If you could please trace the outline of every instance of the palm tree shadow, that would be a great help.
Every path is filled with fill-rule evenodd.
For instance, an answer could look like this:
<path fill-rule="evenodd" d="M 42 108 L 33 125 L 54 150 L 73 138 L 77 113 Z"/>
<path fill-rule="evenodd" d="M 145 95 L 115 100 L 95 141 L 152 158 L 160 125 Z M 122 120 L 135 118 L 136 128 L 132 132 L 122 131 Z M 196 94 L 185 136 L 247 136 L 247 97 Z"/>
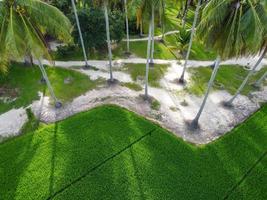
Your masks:
<path fill-rule="evenodd" d="M 144 199 L 146 199 L 145 196 L 144 191 L 142 187 L 142 183 L 140 179 L 139 173 L 137 165 L 137 162 L 134 155 L 132 148 L 131 147 L 130 152 L 131 158 L 133 166 L 137 181 L 138 188 L 140 195 L 140 199 L 146 200 Z"/>
<path fill-rule="evenodd" d="M 52 145 L 51 162 L 51 167 L 49 181 L 49 196 L 51 196 L 54 192 L 54 183 L 55 179 L 54 181 L 55 169 L 55 163 L 57 148 L 57 139 L 58 127 L 58 123 L 56 123 L 54 128 L 54 132 Z"/>
<path fill-rule="evenodd" d="M 39 148 L 40 144 L 38 144 L 34 143 L 34 134 L 32 134 L 26 138 L 13 142 L 15 140 L 8 141 L 4 144 L 11 142 L 10 143 L 16 146 L 16 151 L 8 153 L 9 157 L 5 159 L 5 156 L 2 157 L 0 152 L 0 175 L 3 175 L 0 180 L 0 185 L 4 186 L 6 186 L 1 188 L 0 193 L 0 199 L 15 199 L 16 195 L 17 189 L 19 186 L 20 181 L 24 179 L 23 175 L 26 170 L 31 163 L 33 158 L 35 155 L 37 149 Z M 10 177 L 14 177 L 11 180 Z M 15 170 L 10 170 L 12 169 L 17 169 Z M 0 146 L 1 148 L 1 143 Z"/>

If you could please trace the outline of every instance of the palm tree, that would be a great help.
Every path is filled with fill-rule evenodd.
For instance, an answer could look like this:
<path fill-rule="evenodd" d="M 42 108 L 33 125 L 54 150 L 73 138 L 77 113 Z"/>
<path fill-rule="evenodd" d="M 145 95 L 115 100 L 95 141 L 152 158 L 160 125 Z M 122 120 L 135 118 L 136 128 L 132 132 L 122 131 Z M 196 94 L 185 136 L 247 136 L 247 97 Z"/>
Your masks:
<path fill-rule="evenodd" d="M 154 52 L 155 42 L 154 38 L 155 34 L 155 9 L 154 5 L 152 5 L 151 10 L 151 19 L 152 25 L 151 29 L 152 27 L 151 37 L 152 45 L 150 55 L 150 57 L 149 63 L 152 67 L 154 64 Z"/>
<path fill-rule="evenodd" d="M 252 54 L 261 46 L 261 42 L 257 41 L 262 38 L 262 27 L 260 21 L 256 12 L 255 11 L 255 6 L 260 2 L 253 2 L 253 3 L 249 0 L 240 2 L 235 0 L 225 1 L 211 0 L 205 7 L 203 11 L 203 17 L 198 29 L 199 35 L 204 41 L 207 47 L 211 47 L 216 50 L 218 55 L 224 59 L 233 57 L 237 57 Z M 205 106 L 209 93 L 214 81 L 219 67 L 220 58 L 218 57 L 211 77 L 208 86 L 204 99 L 198 112 L 191 124 L 193 128 L 198 127 L 198 122 L 201 115 Z M 253 24 L 255 29 L 247 29 L 248 24 Z M 249 17 L 248 13 L 252 13 Z"/>
<path fill-rule="evenodd" d="M 213 85 L 213 83 L 217 74 L 220 64 L 220 57 L 217 57 L 216 61 L 215 62 L 215 66 L 214 68 L 210 79 L 208 85 L 205 96 L 203 100 L 199 110 L 196 116 L 192 122 L 191 125 L 193 128 L 197 128 L 198 126 L 198 122 L 203 111 L 206 104 L 207 99 L 210 91 Z"/>
<path fill-rule="evenodd" d="M 150 47 L 151 49 L 152 33 L 153 25 L 151 24 L 153 24 L 152 20 L 152 16 L 151 19 L 149 23 L 149 32 L 148 37 L 147 52 L 147 56 L 146 69 L 145 84 L 145 98 L 147 101 L 148 97 L 148 85 L 149 75 L 149 71 L 150 59 L 151 51 Z M 153 5 L 152 6 L 153 8 Z"/>
<path fill-rule="evenodd" d="M 81 44 L 83 52 L 85 64 L 86 69 L 87 68 L 89 68 L 88 62 L 87 55 L 85 48 L 83 37 L 80 25 L 79 18 L 77 12 L 76 6 L 74 0 L 71 0 L 74 13 L 75 17 L 78 30 Z"/>
<path fill-rule="evenodd" d="M 254 15 L 261 20 L 257 22 L 262 26 L 262 27 L 263 33 L 262 31 L 263 36 L 258 38 L 258 40 L 262 39 L 262 41 L 259 41 L 263 44 L 258 50 L 256 47 L 255 51 L 260 51 L 261 55 L 260 55 L 259 59 L 247 75 L 233 97 L 228 101 L 223 104 L 226 106 L 232 106 L 234 101 L 237 97 L 242 91 L 246 85 L 249 79 L 255 72 L 257 68 L 261 62 L 264 58 L 267 52 L 267 27 L 266 23 L 267 19 L 267 8 L 265 7 L 264 6 L 263 1 L 260 3 L 255 5 L 255 10 L 253 9 L 250 10 L 252 14 L 250 15 Z M 264 80 L 265 74 L 254 84 L 254 86 L 259 87 L 262 81 Z M 260 23 L 261 21 L 261 25 Z"/>
<path fill-rule="evenodd" d="M 235 94 L 229 101 L 225 102 L 225 105 L 228 106 L 232 106 L 234 101 L 237 97 L 242 91 L 246 85 L 249 79 L 255 72 L 257 68 L 263 59 L 267 52 L 267 48 L 266 46 L 262 53 L 259 59 L 247 75 L 245 79 L 244 79 L 242 83 L 239 87 Z M 258 85 L 260 85 L 260 83 L 256 83 L 256 87 Z M 263 80 L 259 79 L 260 82 Z"/>
<path fill-rule="evenodd" d="M 184 78 L 187 66 L 188 61 L 190 54 L 191 50 L 194 37 L 196 25 L 197 25 L 197 21 L 200 7 L 201 7 L 201 4 L 202 0 L 198 0 L 197 8 L 196 8 L 193 24 L 191 31 L 190 41 L 189 44 L 185 60 L 183 71 L 181 76 L 179 80 L 180 83 L 184 83 Z"/>
<path fill-rule="evenodd" d="M 67 43 L 71 41 L 71 25 L 68 19 L 56 8 L 40 0 L 33 0 L 15 1 L 4 0 L 0 2 L 0 25 L 1 29 L 0 36 L 0 44 L 1 48 L 0 53 L 0 63 L 4 64 L 4 69 L 8 65 L 8 61 L 20 60 L 27 55 L 32 55 L 38 62 L 39 67 L 46 82 L 51 95 L 55 103 L 56 107 L 60 107 L 61 104 L 56 97 L 51 86 L 51 85 L 41 61 L 43 57 L 47 58 L 51 60 L 46 43 L 44 39 L 44 34 L 48 34 L 54 36 L 54 37 Z"/>
<path fill-rule="evenodd" d="M 262 83 L 267 77 L 267 71 L 260 77 L 261 78 L 257 80 L 254 84 L 254 85 L 256 88 L 260 88 Z"/>
<path fill-rule="evenodd" d="M 138 16 L 143 16 L 145 13 L 148 17 L 149 21 L 149 32 L 148 36 L 147 53 L 146 73 L 145 80 L 145 99 L 149 98 L 148 97 L 148 83 L 149 71 L 149 67 L 152 63 L 153 64 L 154 44 L 154 25 L 155 17 L 154 19 L 155 13 L 155 7 L 159 9 L 161 0 L 136 0 L 135 2 L 137 5 Z M 138 17 L 137 16 L 137 20 L 140 21 Z"/>
<path fill-rule="evenodd" d="M 124 0 L 125 11 L 125 15 L 126 19 L 125 18 L 126 24 L 126 28 L 127 42 L 127 53 L 130 53 L 130 48 L 129 33 L 129 28 L 128 15 L 127 0 Z"/>
<path fill-rule="evenodd" d="M 106 28 L 107 42 L 108 49 L 109 61 L 110 77 L 109 82 L 114 82 L 112 70 L 112 51 L 111 46 L 110 33 L 109 24 L 108 7 L 108 0 L 104 0 L 103 4 L 105 17 Z"/>

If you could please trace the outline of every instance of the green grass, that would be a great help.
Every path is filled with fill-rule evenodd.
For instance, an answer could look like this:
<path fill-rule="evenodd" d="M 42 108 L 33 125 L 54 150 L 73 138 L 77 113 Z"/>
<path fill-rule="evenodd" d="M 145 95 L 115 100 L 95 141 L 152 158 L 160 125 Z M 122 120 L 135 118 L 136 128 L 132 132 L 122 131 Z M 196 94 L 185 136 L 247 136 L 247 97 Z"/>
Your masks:
<path fill-rule="evenodd" d="M 135 91 L 142 91 L 143 89 L 139 84 L 135 83 L 128 82 L 126 83 L 121 83 L 121 85 Z"/>
<path fill-rule="evenodd" d="M 171 52 L 163 43 L 156 41 L 155 42 L 155 49 L 154 58 L 159 59 L 175 59 L 175 57 Z M 147 42 L 145 41 L 139 41 L 137 42 L 131 42 L 130 45 L 130 49 L 131 53 L 138 57 L 142 58 L 146 58 L 147 48 Z M 70 60 L 79 61 L 84 59 L 83 54 L 81 49 L 77 49 L 75 50 L 69 54 L 62 56 L 57 53 L 58 52 L 53 52 L 53 57 L 55 60 L 66 61 Z M 126 42 L 120 42 L 116 48 L 112 50 L 113 58 L 113 59 L 126 58 L 125 54 L 126 48 Z M 107 52 L 105 51 L 103 52 L 96 52 L 93 54 L 89 54 L 89 59 L 93 59 L 100 60 L 107 59 Z"/>
<path fill-rule="evenodd" d="M 160 102 L 155 99 L 153 99 L 151 105 L 151 109 L 159 111 L 157 110 L 159 110 L 161 106 Z"/>
<path fill-rule="evenodd" d="M 243 81 L 246 76 L 247 76 L 248 72 L 247 70 L 243 69 L 243 67 L 235 65 L 222 65 L 219 69 L 218 73 L 215 80 L 215 84 L 213 88 L 219 90 L 217 89 L 222 89 L 227 91 L 231 94 L 234 94 Z M 212 71 L 213 70 L 209 67 L 201 67 L 197 68 L 192 68 L 188 69 L 188 70 L 191 75 L 191 81 L 189 85 L 186 89 L 188 91 L 193 94 L 200 95 L 204 94 L 206 90 L 207 85 L 211 75 Z M 255 81 L 259 79 L 264 72 L 267 71 L 267 67 L 263 68 L 258 72 L 252 76 L 242 92 L 242 94 L 247 95 L 253 90 L 255 90 L 255 89 L 252 85 Z"/>
<path fill-rule="evenodd" d="M 103 106 L 74 116 L 61 122 L 46 126 L 33 133 L 29 133 L 0 144 L 0 199 L 46 199 L 53 196 L 53 199 L 183 199 L 221 199 L 229 194 L 231 199 L 255 199 L 259 200 L 267 198 L 267 188 L 266 169 L 267 161 L 266 156 L 246 175 L 244 180 L 233 192 L 229 192 L 243 177 L 259 159 L 266 150 L 267 142 L 267 106 L 264 107 L 243 124 L 232 131 L 222 138 L 206 146 L 198 147 L 184 142 L 160 127 L 126 110 L 113 106 Z M 145 135 L 152 130 L 154 130 L 151 135 Z"/>
<path fill-rule="evenodd" d="M 158 41 L 155 41 L 155 47 L 154 58 L 157 59 L 175 59 L 175 57 L 167 47 L 162 43 Z M 142 58 L 146 58 L 147 54 L 147 41 L 139 41 L 137 42 L 131 42 L 130 45 L 130 51 L 136 56 Z M 126 48 L 126 43 L 124 42 L 122 42 L 113 52 L 115 58 L 119 58 L 123 57 L 123 53 Z"/>
<path fill-rule="evenodd" d="M 9 71 L 7 75 L 0 75 L 0 87 L 5 87 L 11 90 L 11 91 L 15 89 L 17 94 L 17 99 L 10 103 L 5 103 L 0 100 L 0 114 L 13 108 L 17 108 L 31 104 L 33 100 L 39 99 L 38 94 L 39 91 L 49 95 L 49 93 L 45 85 L 40 83 L 41 73 L 38 67 L 26 67 L 22 64 L 11 64 Z M 67 70 L 62 68 L 58 68 L 46 67 L 47 72 L 52 85 L 54 89 L 56 95 L 61 101 L 65 102 L 69 101 L 91 89 L 95 88 L 102 81 L 91 81 L 87 76 L 75 71 L 71 70 Z M 72 82 L 68 84 L 64 84 L 64 79 L 69 78 L 67 77 L 71 77 Z"/>
<path fill-rule="evenodd" d="M 166 65 L 159 65 L 155 64 L 154 67 L 150 67 L 149 72 L 149 85 L 153 86 L 154 87 L 160 87 L 160 81 L 164 76 L 164 74 L 167 70 L 168 66 Z M 126 64 L 123 69 L 124 70 L 129 73 L 134 81 L 136 81 L 140 78 L 142 80 L 146 79 L 145 78 L 145 71 L 146 65 L 144 64 Z"/>

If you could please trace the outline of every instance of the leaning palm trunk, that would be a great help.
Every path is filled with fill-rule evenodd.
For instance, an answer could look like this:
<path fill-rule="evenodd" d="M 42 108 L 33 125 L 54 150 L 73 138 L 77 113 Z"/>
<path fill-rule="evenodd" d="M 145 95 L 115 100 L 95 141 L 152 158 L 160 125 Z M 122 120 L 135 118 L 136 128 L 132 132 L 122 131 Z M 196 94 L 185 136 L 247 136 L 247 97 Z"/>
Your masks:
<path fill-rule="evenodd" d="M 127 4 L 127 0 L 124 0 L 125 8 L 125 12 L 126 20 L 125 18 L 126 22 L 126 27 L 127 41 L 127 53 L 131 52 L 130 51 L 129 35 L 129 28 L 128 15 Z"/>
<path fill-rule="evenodd" d="M 143 20 L 141 18 L 140 27 L 140 37 L 144 36 L 143 35 Z"/>
<path fill-rule="evenodd" d="M 60 108 L 62 105 L 62 103 L 58 100 L 56 96 L 49 80 L 46 72 L 42 63 L 40 59 L 38 59 L 38 65 L 41 71 L 43 77 L 46 83 L 49 90 L 50 94 L 52 97 L 54 101 L 55 105 L 56 108 Z"/>
<path fill-rule="evenodd" d="M 109 23 L 108 10 L 108 6 L 106 1 L 104 1 L 104 9 L 105 17 L 106 29 L 107 41 L 108 49 L 109 61 L 110 77 L 110 81 L 113 82 L 112 64 L 112 58 L 111 43 L 110 36 Z"/>
<path fill-rule="evenodd" d="M 256 83 L 254 85 L 255 87 L 260 88 L 260 87 L 262 83 L 267 77 L 267 70 L 257 82 L 256 80 Z"/>
<path fill-rule="evenodd" d="M 198 126 L 198 122 L 201 115 L 205 106 L 209 93 L 214 81 L 220 65 L 220 59 L 218 56 L 217 58 L 214 69 L 213 70 L 210 80 L 208 84 L 208 86 L 204 99 L 198 112 L 195 118 L 192 122 L 191 125 L 193 128 L 197 128 Z"/>
<path fill-rule="evenodd" d="M 184 28 L 185 27 L 187 15 L 191 1 L 192 0 L 187 0 L 185 4 L 184 12 L 182 18 L 182 27 Z"/>
<path fill-rule="evenodd" d="M 165 3 L 166 2 L 162 1 L 162 12 L 161 21 L 162 35 L 162 40 L 164 43 L 165 35 Z"/>
<path fill-rule="evenodd" d="M 247 83 L 249 79 L 254 73 L 256 69 L 259 65 L 263 59 L 267 51 L 267 47 L 266 47 L 263 52 L 259 59 L 252 69 L 248 74 L 240 86 L 235 94 L 230 100 L 225 103 L 225 105 L 230 106 L 231 106 L 236 98 L 241 92 Z"/>
<path fill-rule="evenodd" d="M 154 63 L 154 47 L 155 43 L 154 36 L 155 28 L 155 24 L 154 20 L 155 21 L 154 17 L 155 13 L 154 9 L 154 5 L 152 5 L 152 18 L 151 16 L 152 22 L 152 26 L 151 35 L 152 39 L 151 37 L 152 42 L 152 46 L 150 56 L 150 64 L 153 65 Z"/>
<path fill-rule="evenodd" d="M 195 30 L 197 22 L 199 11 L 201 3 L 201 0 L 198 0 L 198 4 L 196 9 L 194 19 L 192 28 L 191 33 L 189 45 L 187 52 L 187 54 L 185 60 L 183 71 L 181 76 L 179 80 L 179 82 L 184 83 L 184 78 L 187 67 L 187 65 L 191 51 L 193 41 L 195 33 Z"/>
<path fill-rule="evenodd" d="M 75 16 L 77 26 L 79 34 L 80 40 L 81 43 L 84 56 L 85 63 L 85 67 L 89 67 L 88 63 L 87 54 L 86 54 L 84 42 L 80 26 L 80 24 L 77 12 L 76 6 L 74 0 L 70 0 L 72 1 L 72 4 Z"/>
<path fill-rule="evenodd" d="M 151 43 L 152 37 L 151 39 L 152 29 L 152 21 L 151 19 L 149 26 L 148 44 L 147 45 L 147 58 L 146 69 L 145 84 L 145 99 L 148 99 L 148 86 L 149 70 L 150 54 Z"/>

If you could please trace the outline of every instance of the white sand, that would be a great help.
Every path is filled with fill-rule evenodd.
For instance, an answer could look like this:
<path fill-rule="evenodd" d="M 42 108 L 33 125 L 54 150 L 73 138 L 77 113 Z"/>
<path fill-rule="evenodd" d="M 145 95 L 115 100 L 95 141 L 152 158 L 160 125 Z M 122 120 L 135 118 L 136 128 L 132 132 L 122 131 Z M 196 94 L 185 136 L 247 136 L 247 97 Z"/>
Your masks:
<path fill-rule="evenodd" d="M 19 134 L 21 129 L 23 126 L 28 120 L 27 114 L 25 109 L 24 108 L 20 108 L 18 109 L 13 109 L 1 115 L 0 116 L 0 137 L 7 138 L 5 137 L 15 136 Z"/>

